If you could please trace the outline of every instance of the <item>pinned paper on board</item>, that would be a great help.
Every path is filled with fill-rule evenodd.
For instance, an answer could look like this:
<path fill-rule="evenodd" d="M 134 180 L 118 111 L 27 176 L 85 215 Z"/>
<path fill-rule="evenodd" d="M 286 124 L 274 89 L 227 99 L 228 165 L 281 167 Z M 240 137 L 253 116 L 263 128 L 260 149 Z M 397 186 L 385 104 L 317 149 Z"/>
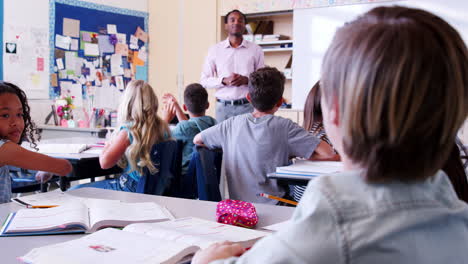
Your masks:
<path fill-rule="evenodd" d="M 139 53 L 140 52 L 137 51 L 133 52 L 133 54 L 132 61 L 134 65 L 139 66 L 144 66 L 145 64 L 145 62 L 141 59 L 140 58 Z"/>
<path fill-rule="evenodd" d="M 79 38 L 80 26 L 80 20 L 72 19 L 68 18 L 64 18 L 63 21 L 63 35 L 71 37 Z"/>
<path fill-rule="evenodd" d="M 56 59 L 63 58 L 65 57 L 65 51 L 60 49 L 55 49 L 54 54 L 54 55 Z"/>
<path fill-rule="evenodd" d="M 87 42 L 91 42 L 91 39 L 92 37 L 90 32 L 82 31 L 81 30 L 81 35 L 82 41 Z"/>
<path fill-rule="evenodd" d="M 58 77 L 56 73 L 52 73 L 51 75 L 50 73 L 50 85 L 53 87 L 57 87 L 58 85 Z"/>
<path fill-rule="evenodd" d="M 145 62 L 147 61 L 147 53 L 146 48 L 147 47 L 143 46 L 138 53 L 138 58 Z"/>
<path fill-rule="evenodd" d="M 36 67 L 37 65 L 37 71 L 44 71 L 44 58 L 40 57 L 39 56 L 36 60 L 37 64 Z"/>
<path fill-rule="evenodd" d="M 147 75 L 148 70 L 146 66 L 136 66 L 136 75 L 135 79 L 138 80 L 142 80 L 147 81 L 148 76 Z"/>
<path fill-rule="evenodd" d="M 127 44 L 123 44 L 117 43 L 115 47 L 115 53 L 118 54 L 122 55 L 123 56 L 128 56 L 128 46 Z"/>
<path fill-rule="evenodd" d="M 127 44 L 126 38 L 126 34 L 120 33 L 118 33 L 116 34 L 117 38 L 119 44 Z"/>
<path fill-rule="evenodd" d="M 122 56 L 119 54 L 114 54 L 112 55 L 111 56 L 111 74 L 112 76 L 123 75 L 124 73 L 123 67 L 121 66 L 122 64 Z"/>
<path fill-rule="evenodd" d="M 130 37 L 130 43 L 129 47 L 130 49 L 134 49 L 134 50 L 138 49 L 138 38 L 136 36 L 132 35 Z"/>
<path fill-rule="evenodd" d="M 82 85 L 79 83 L 75 83 L 70 86 L 70 95 L 73 96 L 74 96 L 74 105 L 77 107 L 82 107 L 83 105 L 83 104 Z"/>
<path fill-rule="evenodd" d="M 63 36 L 58 34 L 56 34 L 55 42 L 55 46 L 62 49 L 68 50 L 70 49 L 71 39 L 71 38 L 67 36 Z"/>
<path fill-rule="evenodd" d="M 79 42 L 78 39 L 72 39 L 71 41 L 70 50 L 77 51 L 79 48 L 79 44 L 78 46 Z"/>
<path fill-rule="evenodd" d="M 125 87 L 124 88 L 124 84 L 123 77 L 121 76 L 116 76 L 115 79 L 116 84 L 116 88 L 120 91 L 123 91 Z"/>
<path fill-rule="evenodd" d="M 68 70 L 73 70 L 75 73 L 76 61 L 77 57 L 77 53 L 75 52 L 71 52 L 67 51 L 66 53 L 65 51 L 65 68 Z"/>
<path fill-rule="evenodd" d="M 59 70 L 63 70 L 64 68 L 63 58 L 58 58 L 57 60 L 56 58 L 56 63 Z"/>
<path fill-rule="evenodd" d="M 17 52 L 17 44 L 15 43 L 6 43 L 5 46 L 5 52 L 11 54 L 16 54 Z"/>
<path fill-rule="evenodd" d="M 135 36 L 142 41 L 146 43 L 148 40 L 148 35 L 141 27 L 137 27 L 137 29 L 135 33 Z"/>
<path fill-rule="evenodd" d="M 110 39 L 108 35 L 100 35 L 96 38 L 98 38 L 99 48 L 100 54 L 107 53 L 114 53 L 114 45 L 111 44 Z"/>
<path fill-rule="evenodd" d="M 99 45 L 97 44 L 89 43 L 85 43 L 84 46 L 84 52 L 85 56 L 99 56 Z"/>
<path fill-rule="evenodd" d="M 117 34 L 117 26 L 114 24 L 107 24 L 107 34 Z"/>

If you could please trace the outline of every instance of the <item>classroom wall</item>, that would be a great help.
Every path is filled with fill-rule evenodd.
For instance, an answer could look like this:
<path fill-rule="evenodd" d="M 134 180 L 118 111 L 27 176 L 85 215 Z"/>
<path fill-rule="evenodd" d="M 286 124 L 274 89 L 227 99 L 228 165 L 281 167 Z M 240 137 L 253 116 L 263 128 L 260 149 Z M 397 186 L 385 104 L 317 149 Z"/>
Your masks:
<path fill-rule="evenodd" d="M 179 101 L 183 103 L 183 91 L 185 86 L 194 82 L 199 82 L 204 59 L 210 46 L 216 43 L 217 29 L 217 0 L 176 0 L 172 1 L 156 0 L 149 1 L 150 24 L 149 29 L 150 40 L 149 47 L 150 52 L 149 63 L 149 82 L 156 91 L 159 96 L 167 92 L 174 94 Z M 207 114 L 214 116 L 214 96 L 210 95 L 210 108 Z M 213 90 L 208 92 L 212 94 Z"/>
<path fill-rule="evenodd" d="M 32 27 L 49 29 L 49 0 L 4 0 L 4 27 L 11 25 L 19 26 L 19 28 L 28 28 Z M 50 111 L 50 106 L 53 101 L 49 99 L 49 93 L 48 86 L 47 84 L 46 89 L 28 91 L 28 97 L 33 98 L 41 98 L 39 99 L 29 99 L 30 103 L 33 120 L 38 124 L 43 124 L 45 117 Z M 148 0 L 134 0 L 130 1 L 126 0 L 81 0 L 84 1 L 89 2 L 122 8 L 132 9 L 138 11 L 148 12 Z M 42 77 L 42 81 L 49 82 L 48 74 L 49 76 L 49 56 L 45 56 L 44 75 Z M 7 73 L 9 67 L 4 67 L 4 72 Z M 49 54 L 48 41 L 46 53 Z M 78 114 L 77 118 L 80 118 L 78 110 L 74 114 Z M 49 37 L 48 30 L 47 32 L 47 40 Z M 4 62 L 5 66 L 9 62 Z M 30 63 L 35 66 L 34 62 Z M 23 8 L 27 6 L 29 8 Z"/>

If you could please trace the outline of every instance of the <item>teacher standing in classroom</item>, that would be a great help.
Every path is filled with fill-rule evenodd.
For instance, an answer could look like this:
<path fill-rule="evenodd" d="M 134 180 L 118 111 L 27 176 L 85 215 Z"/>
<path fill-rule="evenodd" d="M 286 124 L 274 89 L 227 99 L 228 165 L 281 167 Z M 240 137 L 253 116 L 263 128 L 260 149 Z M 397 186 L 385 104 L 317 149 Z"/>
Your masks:
<path fill-rule="evenodd" d="M 225 29 L 228 34 L 228 38 L 216 44 L 210 48 L 204 64 L 200 82 L 206 89 L 216 89 L 216 118 L 219 123 L 231 117 L 242 114 L 252 112 L 253 108 L 246 98 L 248 91 L 248 77 L 251 73 L 264 66 L 264 56 L 262 48 L 254 43 L 243 39 L 246 25 L 246 16 L 238 10 L 232 10 L 225 15 Z"/>

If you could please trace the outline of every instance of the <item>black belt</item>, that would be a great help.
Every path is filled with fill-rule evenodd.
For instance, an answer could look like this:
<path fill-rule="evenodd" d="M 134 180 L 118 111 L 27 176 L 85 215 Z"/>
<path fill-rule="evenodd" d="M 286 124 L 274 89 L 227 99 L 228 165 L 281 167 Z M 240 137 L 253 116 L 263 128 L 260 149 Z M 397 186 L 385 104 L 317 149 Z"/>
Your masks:
<path fill-rule="evenodd" d="M 234 100 L 226 100 L 218 99 L 217 97 L 216 101 L 221 103 L 225 105 L 225 106 L 228 105 L 241 105 L 249 103 L 249 101 L 245 98 Z"/>

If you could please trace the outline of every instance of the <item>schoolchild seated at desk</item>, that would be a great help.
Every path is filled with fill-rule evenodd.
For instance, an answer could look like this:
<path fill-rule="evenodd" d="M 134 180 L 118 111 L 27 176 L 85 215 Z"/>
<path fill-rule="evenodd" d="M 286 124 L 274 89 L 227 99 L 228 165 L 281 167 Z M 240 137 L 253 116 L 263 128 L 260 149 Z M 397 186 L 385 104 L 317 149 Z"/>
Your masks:
<path fill-rule="evenodd" d="M 182 156 L 182 165 L 181 172 L 183 176 L 187 173 L 193 150 L 193 139 L 195 135 L 208 128 L 216 124 L 216 120 L 214 118 L 204 115 L 209 106 L 208 98 L 208 94 L 205 88 L 198 83 L 194 83 L 189 85 L 185 88 L 183 109 L 189 113 L 189 119 L 187 120 L 186 116 L 174 96 L 170 94 L 164 94 L 163 99 L 164 104 L 163 111 L 163 120 L 168 122 L 176 116 L 179 120 L 179 122 L 172 131 L 172 136 L 176 139 L 182 141 L 183 145 Z"/>
<path fill-rule="evenodd" d="M 12 191 L 10 173 L 8 165 L 26 169 L 45 171 L 51 172 L 58 175 L 63 176 L 71 172 L 72 166 L 67 160 L 54 158 L 28 150 L 20 146 L 21 142 L 25 140 L 29 141 L 32 147 L 36 147 L 36 140 L 38 135 L 36 125 L 31 121 L 30 110 L 25 93 L 20 88 L 13 84 L 6 82 L 0 82 L 0 203 L 10 202 Z M 43 180 L 44 173 L 40 172 L 37 176 L 39 179 Z"/>
<path fill-rule="evenodd" d="M 99 159 L 102 168 L 107 169 L 112 167 L 117 164 L 125 170 L 119 179 L 113 179 L 84 184 L 70 188 L 75 189 L 85 187 L 91 187 L 124 191 L 132 192 L 136 192 L 138 182 L 145 168 L 151 173 L 158 172 L 159 161 L 154 160 L 156 153 L 151 152 L 154 145 L 164 141 L 170 140 L 170 132 L 167 123 L 160 118 L 157 114 L 158 106 L 158 99 L 152 87 L 146 82 L 139 80 L 135 80 L 130 82 L 124 92 L 118 113 L 118 122 L 121 128 L 115 132 L 110 142 L 106 142 Z"/>
<path fill-rule="evenodd" d="M 266 67 L 253 72 L 250 76 L 248 99 L 254 107 L 254 112 L 233 117 L 213 127 L 207 129 L 198 134 L 194 139 L 194 143 L 198 145 L 204 145 L 209 148 L 222 148 L 226 176 L 230 198 L 252 202 L 276 204 L 277 201 L 258 196 L 257 194 L 266 193 L 279 197 L 284 197 L 286 193 L 285 187 L 278 185 L 276 180 L 267 179 L 267 174 L 275 171 L 276 167 L 288 165 L 289 156 L 322 159 L 329 159 L 335 156 L 333 149 L 326 143 L 309 133 L 291 120 L 273 115 L 282 104 L 285 79 L 284 75 L 275 68 Z"/>
<path fill-rule="evenodd" d="M 435 264 L 467 262 L 468 228 L 468 205 L 458 198 L 448 177 L 441 169 L 452 151 L 456 134 L 468 115 L 468 54 L 466 45 L 456 30 L 440 18 L 423 10 L 394 6 L 375 8 L 338 29 L 324 57 L 321 80 L 323 119 L 327 134 L 340 155 L 345 166 L 345 172 L 319 177 L 310 182 L 288 225 L 277 232 L 259 241 L 247 252 L 238 244 L 218 244 L 197 253 L 192 260 L 192 264 L 251 263 L 319 263 L 323 264 L 350 263 L 368 264 L 413 263 Z"/>

